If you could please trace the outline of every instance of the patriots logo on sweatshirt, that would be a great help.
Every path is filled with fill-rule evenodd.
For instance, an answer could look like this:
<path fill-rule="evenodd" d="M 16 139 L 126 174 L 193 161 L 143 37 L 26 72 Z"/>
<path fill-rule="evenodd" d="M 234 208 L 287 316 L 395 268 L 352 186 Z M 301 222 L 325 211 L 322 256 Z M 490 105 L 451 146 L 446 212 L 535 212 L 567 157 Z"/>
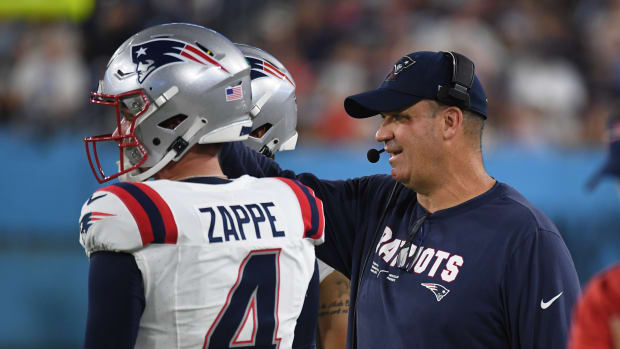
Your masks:
<path fill-rule="evenodd" d="M 439 284 L 433 283 L 422 283 L 420 284 L 433 292 L 438 302 L 441 301 L 442 298 L 449 293 L 449 290 L 443 286 Z"/>

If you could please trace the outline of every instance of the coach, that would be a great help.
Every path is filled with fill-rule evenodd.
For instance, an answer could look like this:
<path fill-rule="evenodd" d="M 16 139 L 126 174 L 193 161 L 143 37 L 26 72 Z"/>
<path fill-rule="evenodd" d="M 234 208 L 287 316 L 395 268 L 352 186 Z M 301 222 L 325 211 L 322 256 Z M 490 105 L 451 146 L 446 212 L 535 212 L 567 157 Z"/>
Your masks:
<path fill-rule="evenodd" d="M 294 176 L 313 189 L 323 201 L 326 218 L 326 243 L 317 249 L 318 257 L 352 279 L 348 346 L 352 348 L 565 348 L 572 307 L 579 293 L 578 279 L 570 254 L 554 224 L 512 187 L 489 176 L 484 168 L 481 151 L 481 138 L 487 114 L 487 99 L 472 62 L 465 56 L 451 52 L 416 52 L 400 58 L 379 88 L 349 97 L 345 101 L 345 109 L 352 117 L 363 118 L 381 114 L 382 122 L 376 134 L 376 141 L 383 142 L 392 168 L 391 176 L 375 175 L 341 181 L 320 180 L 311 174 L 296 175 L 238 145 L 227 145 L 220 155 L 224 170 L 230 177 L 247 173 L 257 176 Z M 236 162 L 243 158 L 242 167 Z"/>

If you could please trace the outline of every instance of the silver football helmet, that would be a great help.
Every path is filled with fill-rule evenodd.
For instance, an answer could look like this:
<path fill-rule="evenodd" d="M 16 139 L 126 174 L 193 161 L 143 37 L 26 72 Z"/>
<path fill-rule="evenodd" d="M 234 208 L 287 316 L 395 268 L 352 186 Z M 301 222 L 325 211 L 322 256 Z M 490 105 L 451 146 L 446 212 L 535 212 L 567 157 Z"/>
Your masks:
<path fill-rule="evenodd" d="M 196 25 L 176 23 L 154 26 L 135 34 L 121 45 L 111 58 L 97 91 L 91 94 L 91 103 L 115 106 L 117 129 L 111 134 L 85 138 L 87 154 L 95 177 L 101 184 L 119 176 L 121 180 L 144 181 L 154 175 L 171 161 L 178 161 L 196 142 L 201 144 L 245 140 L 251 131 L 252 121 L 250 116 L 251 96 L 250 67 L 240 50 L 225 37 L 215 31 Z M 105 175 L 97 151 L 97 142 L 110 141 L 117 143 L 120 155 L 117 174 Z"/>
<path fill-rule="evenodd" d="M 249 137 L 244 143 L 251 148 L 269 157 L 273 157 L 275 151 L 294 150 L 298 136 L 296 131 L 297 119 L 297 109 L 294 80 L 283 64 L 270 54 L 258 48 L 242 44 L 235 44 L 245 56 L 251 67 L 252 106 L 250 113 L 253 119 L 253 127 Z"/>

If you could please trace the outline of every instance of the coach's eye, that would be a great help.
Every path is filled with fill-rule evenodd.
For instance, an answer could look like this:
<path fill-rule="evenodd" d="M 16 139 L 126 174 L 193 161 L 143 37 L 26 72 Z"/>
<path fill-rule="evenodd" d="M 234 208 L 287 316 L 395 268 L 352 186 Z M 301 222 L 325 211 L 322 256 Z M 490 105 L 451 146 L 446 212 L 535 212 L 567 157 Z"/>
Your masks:
<path fill-rule="evenodd" d="M 394 120 L 397 121 L 406 121 L 410 119 L 410 117 L 408 115 L 404 114 L 394 114 L 393 117 Z"/>

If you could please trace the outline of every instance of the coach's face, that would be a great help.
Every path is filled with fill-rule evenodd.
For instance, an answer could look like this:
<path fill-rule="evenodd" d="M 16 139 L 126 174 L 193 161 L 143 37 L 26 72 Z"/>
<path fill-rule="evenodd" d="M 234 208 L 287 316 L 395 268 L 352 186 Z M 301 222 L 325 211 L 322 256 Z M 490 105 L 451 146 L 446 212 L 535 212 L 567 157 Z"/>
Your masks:
<path fill-rule="evenodd" d="M 392 167 L 392 177 L 420 194 L 432 189 L 434 176 L 438 173 L 442 150 L 441 139 L 437 119 L 434 115 L 436 104 L 430 101 L 423 100 L 401 111 L 382 113 L 383 122 L 376 133 L 376 140 L 385 144 L 385 149 L 390 155 L 389 161 Z"/>

